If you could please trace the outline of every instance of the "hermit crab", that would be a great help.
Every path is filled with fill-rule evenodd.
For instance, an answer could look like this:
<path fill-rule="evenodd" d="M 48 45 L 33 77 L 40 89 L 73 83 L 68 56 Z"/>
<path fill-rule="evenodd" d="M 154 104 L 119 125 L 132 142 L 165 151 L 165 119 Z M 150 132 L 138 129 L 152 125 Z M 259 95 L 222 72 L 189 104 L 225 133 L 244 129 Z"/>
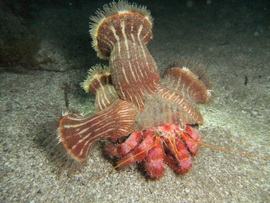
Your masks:
<path fill-rule="evenodd" d="M 63 115 L 59 122 L 58 132 L 59 140 L 63 145 L 68 154 L 77 161 L 82 162 L 86 160 L 92 145 L 101 140 L 106 140 L 110 143 L 105 146 L 104 152 L 111 158 L 117 159 L 116 168 L 122 168 L 135 163 L 142 163 L 148 177 L 156 180 L 164 175 L 165 163 L 177 173 L 184 174 L 192 167 L 192 158 L 196 153 L 201 141 L 201 136 L 196 126 L 203 125 L 203 117 L 196 107 L 196 103 L 207 103 L 211 96 L 208 87 L 200 77 L 184 66 L 172 66 L 165 70 L 161 77 L 155 61 L 147 48 L 147 44 L 153 37 L 152 31 L 153 21 L 149 11 L 144 7 L 129 3 L 125 1 L 120 1 L 104 5 L 103 9 L 97 11 L 95 16 L 91 17 L 90 30 L 93 46 L 99 58 L 108 60 L 109 66 L 96 65 L 91 68 L 86 79 L 82 84 L 84 91 L 95 93 L 95 114 L 88 117 L 79 114 L 69 113 Z"/>

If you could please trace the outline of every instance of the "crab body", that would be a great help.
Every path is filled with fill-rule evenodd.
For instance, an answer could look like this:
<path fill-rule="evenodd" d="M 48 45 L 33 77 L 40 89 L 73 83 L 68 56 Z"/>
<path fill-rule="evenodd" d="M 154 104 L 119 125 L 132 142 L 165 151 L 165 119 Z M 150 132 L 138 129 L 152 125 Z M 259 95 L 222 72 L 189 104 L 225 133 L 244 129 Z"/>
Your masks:
<path fill-rule="evenodd" d="M 121 168 L 138 162 L 142 162 L 147 173 L 150 178 L 157 179 L 163 175 L 165 163 L 177 173 L 184 174 L 190 169 L 192 164 L 191 157 L 195 155 L 198 149 L 201 137 L 199 131 L 191 126 L 203 124 L 202 116 L 196 107 L 195 103 L 206 103 L 210 97 L 210 93 L 204 82 L 196 75 L 185 67 L 172 67 L 166 70 L 163 77 L 160 76 L 156 63 L 146 46 L 152 38 L 152 19 L 149 12 L 144 8 L 122 1 L 104 6 L 103 10 L 98 10 L 97 15 L 92 17 L 91 34 L 94 48 L 97 52 L 98 57 L 109 60 L 109 67 L 95 66 L 89 72 L 88 77 L 82 85 L 85 91 L 94 93 L 96 97 L 96 113 L 88 117 L 68 113 L 60 119 L 58 131 L 59 139 L 71 157 L 80 162 L 85 161 L 92 145 L 100 139 L 114 141 L 105 147 L 105 152 L 109 157 L 118 159 L 117 168 Z"/>
<path fill-rule="evenodd" d="M 121 168 L 137 162 L 143 162 L 147 175 L 153 179 L 159 179 L 163 174 L 165 169 L 164 164 L 166 163 L 177 173 L 184 174 L 191 168 L 192 164 L 191 157 L 197 153 L 200 141 L 200 135 L 198 131 L 190 126 L 187 125 L 185 129 L 180 129 L 179 125 L 171 124 L 164 124 L 159 126 L 150 128 L 142 131 L 133 132 L 123 143 L 115 145 L 107 145 L 105 151 L 109 156 L 113 158 L 115 157 L 119 159 L 117 166 L 117 168 Z"/>

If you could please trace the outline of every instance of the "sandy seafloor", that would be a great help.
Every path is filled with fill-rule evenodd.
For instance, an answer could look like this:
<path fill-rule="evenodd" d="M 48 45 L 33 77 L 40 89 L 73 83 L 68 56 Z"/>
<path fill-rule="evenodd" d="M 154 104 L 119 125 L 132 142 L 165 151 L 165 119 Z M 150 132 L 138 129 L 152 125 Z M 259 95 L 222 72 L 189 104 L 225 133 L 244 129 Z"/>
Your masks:
<path fill-rule="evenodd" d="M 88 68 L 99 61 L 91 47 L 88 32 L 88 18 L 103 2 L 95 3 L 83 2 L 81 8 L 70 5 L 54 7 L 48 6 L 40 10 L 33 23 L 37 27 L 42 38 L 41 49 L 59 60 L 53 64 L 43 65 L 42 70 L 18 71 L 0 71 L 0 177 L 0 202 L 171 202 L 270 202 L 270 167 L 269 163 L 270 145 L 270 27 L 268 20 L 270 8 L 266 3 L 259 4 L 248 1 L 231 1 L 225 5 L 213 0 L 211 5 L 200 5 L 195 3 L 190 9 L 183 3 L 171 2 L 157 3 L 153 1 L 147 3 L 155 20 L 153 41 L 149 44 L 149 48 L 161 69 L 184 56 L 203 61 L 212 85 L 213 99 L 208 105 L 200 107 L 205 119 L 205 124 L 200 127 L 204 142 L 231 149 L 232 153 L 219 152 L 202 147 L 193 162 L 193 169 L 185 176 L 175 175 L 167 166 L 165 176 L 157 181 L 148 181 L 135 166 L 118 171 L 114 171 L 111 163 L 102 156 L 101 144 L 97 144 L 92 150 L 86 165 L 79 170 L 70 170 L 70 165 L 60 162 L 58 147 L 55 143 L 57 122 L 65 108 L 63 86 L 68 83 L 67 94 L 71 108 L 81 112 L 93 111 L 94 97 L 86 95 L 78 85 L 84 78 Z M 251 152 L 247 158 L 243 156 L 242 152 Z M 52 69 L 56 71 L 47 71 L 43 69 Z"/>

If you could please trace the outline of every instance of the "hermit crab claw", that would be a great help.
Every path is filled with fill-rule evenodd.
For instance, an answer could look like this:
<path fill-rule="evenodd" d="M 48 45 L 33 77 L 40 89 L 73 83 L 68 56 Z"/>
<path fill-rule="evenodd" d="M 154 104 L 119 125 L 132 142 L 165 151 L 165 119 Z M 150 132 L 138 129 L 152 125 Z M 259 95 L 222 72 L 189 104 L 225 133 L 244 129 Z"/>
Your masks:
<path fill-rule="evenodd" d="M 67 114 L 63 116 L 60 120 L 58 130 L 58 134 L 59 140 L 70 155 L 76 160 L 81 162 L 86 160 L 90 148 L 92 144 L 99 140 L 104 139 L 112 135 L 118 135 L 123 136 L 129 134 L 133 130 L 135 119 L 137 112 L 136 108 L 131 104 L 125 101 L 121 100 L 116 100 L 113 104 L 101 111 L 92 116 L 88 117 L 84 117 L 78 114 Z"/>

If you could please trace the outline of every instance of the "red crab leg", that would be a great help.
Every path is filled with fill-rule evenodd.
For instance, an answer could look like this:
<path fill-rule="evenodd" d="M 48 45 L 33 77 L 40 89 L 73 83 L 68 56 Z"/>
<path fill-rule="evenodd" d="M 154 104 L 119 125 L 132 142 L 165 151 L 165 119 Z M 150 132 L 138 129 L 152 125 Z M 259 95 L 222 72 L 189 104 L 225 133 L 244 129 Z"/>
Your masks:
<path fill-rule="evenodd" d="M 127 154 L 133 149 L 137 146 L 142 139 L 143 134 L 141 133 L 143 132 L 136 132 L 132 133 L 128 139 L 122 144 L 118 147 L 118 151 L 119 155 L 123 157 L 124 156 Z"/>
<path fill-rule="evenodd" d="M 121 144 L 116 146 L 112 144 L 107 145 L 105 149 L 105 153 L 110 157 L 117 157 L 119 158 L 124 156 L 130 152 L 132 150 L 141 142 L 143 134 L 141 133 L 143 132 L 134 132 Z"/>
<path fill-rule="evenodd" d="M 176 139 L 170 138 L 168 138 L 166 144 L 167 142 L 167 145 L 166 150 L 167 148 L 169 152 L 168 153 L 166 156 L 166 161 L 169 166 L 177 173 L 183 174 L 187 172 L 192 166 L 192 162 L 191 157 L 184 143 L 177 137 L 174 138 Z"/>
<path fill-rule="evenodd" d="M 154 142 L 153 132 L 151 131 L 146 131 L 148 132 L 144 132 L 144 136 L 143 140 L 135 149 L 130 152 L 125 156 L 119 160 L 115 168 L 122 168 L 129 165 L 133 164 L 133 163 L 142 161 L 147 155 L 148 151 L 152 148 L 153 148 L 155 143 Z"/>
<path fill-rule="evenodd" d="M 59 140 L 64 146 L 67 151 L 71 156 L 73 158 L 78 161 L 84 161 L 92 144 L 98 140 L 106 138 L 114 134 L 123 135 L 129 134 L 133 129 L 136 115 L 137 113 L 135 106 L 125 101 L 118 100 L 108 107 L 94 115 L 95 116 L 85 117 L 74 114 L 69 114 L 62 117 L 59 123 L 58 132 Z"/>
<path fill-rule="evenodd" d="M 195 155 L 197 153 L 199 145 L 200 145 L 200 134 L 198 130 L 194 128 L 190 127 L 192 126 L 187 125 L 185 131 L 186 132 L 182 132 L 181 135 L 182 140 L 184 141 L 192 155 Z"/>
<path fill-rule="evenodd" d="M 149 177 L 153 179 L 157 179 L 163 176 L 164 172 L 164 153 L 163 148 L 161 144 L 160 138 L 157 137 L 156 140 L 156 146 L 149 150 L 148 155 L 147 155 L 144 163 L 146 172 Z"/>

